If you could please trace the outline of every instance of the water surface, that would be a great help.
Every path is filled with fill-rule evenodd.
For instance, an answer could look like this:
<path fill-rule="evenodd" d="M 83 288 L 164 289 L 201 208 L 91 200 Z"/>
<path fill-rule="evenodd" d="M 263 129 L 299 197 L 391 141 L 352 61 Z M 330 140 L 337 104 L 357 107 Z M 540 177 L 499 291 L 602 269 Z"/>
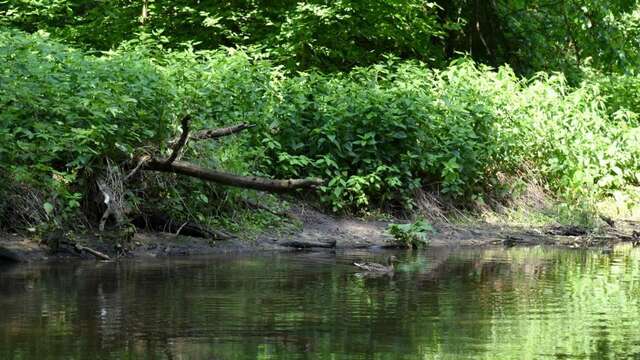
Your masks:
<path fill-rule="evenodd" d="M 500 248 L 465 250 L 430 249 L 423 253 L 396 253 L 403 263 L 393 277 L 361 277 L 350 263 L 354 260 L 383 260 L 387 253 L 322 253 L 231 255 L 192 259 L 130 260 L 113 263 L 82 262 L 51 265 L 22 265 L 0 268 L 0 359 L 432 359 L 454 359 L 625 358 L 640 359 L 640 249 L 621 247 L 612 252 L 539 248 Z"/>

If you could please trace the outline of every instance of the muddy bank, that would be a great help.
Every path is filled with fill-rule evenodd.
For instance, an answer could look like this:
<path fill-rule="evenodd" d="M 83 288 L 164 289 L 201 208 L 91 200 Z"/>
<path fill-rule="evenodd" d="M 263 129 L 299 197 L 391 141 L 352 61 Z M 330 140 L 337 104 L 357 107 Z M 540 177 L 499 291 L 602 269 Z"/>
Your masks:
<path fill-rule="evenodd" d="M 0 234 L 0 261 L 31 262 L 64 259 L 102 259 L 97 253 L 112 259 L 120 257 L 151 257 L 190 256 L 245 251 L 331 249 L 375 249 L 390 246 L 392 238 L 385 230 L 391 222 L 383 221 L 333 217 L 304 206 L 297 206 L 291 209 L 290 216 L 302 222 L 302 229 L 285 226 L 281 229 L 265 233 L 252 240 L 235 238 L 224 240 L 215 240 L 163 233 L 140 231 L 127 241 L 107 236 L 85 235 L 61 240 L 55 252 L 40 241 L 15 234 Z M 484 246 L 494 245 L 511 246 L 553 245 L 572 247 L 607 247 L 619 242 L 628 241 L 640 245 L 640 222 L 618 221 L 616 226 L 596 234 L 589 234 L 578 228 L 566 227 L 544 228 L 521 228 L 480 223 L 469 225 L 438 224 L 430 242 L 433 247 Z"/>
<path fill-rule="evenodd" d="M 434 247 L 481 246 L 497 245 L 510 246 L 552 245 L 573 247 L 610 246 L 616 243 L 627 241 L 640 245 L 640 222 L 619 220 L 614 227 L 600 229 L 598 233 L 589 233 L 583 229 L 571 226 L 555 226 L 543 228 L 504 226 L 477 222 L 469 225 L 461 225 L 442 222 L 434 225 L 437 232 L 430 237 L 430 245 Z M 304 224 L 302 230 L 285 236 L 281 234 L 264 235 L 258 238 L 257 245 L 261 247 L 270 246 L 277 248 L 292 241 L 312 243 L 335 243 L 335 248 L 373 248 L 389 246 L 393 239 L 386 230 L 391 221 L 366 220 L 342 217 L 338 218 L 307 208 L 293 207 L 292 214 Z"/>

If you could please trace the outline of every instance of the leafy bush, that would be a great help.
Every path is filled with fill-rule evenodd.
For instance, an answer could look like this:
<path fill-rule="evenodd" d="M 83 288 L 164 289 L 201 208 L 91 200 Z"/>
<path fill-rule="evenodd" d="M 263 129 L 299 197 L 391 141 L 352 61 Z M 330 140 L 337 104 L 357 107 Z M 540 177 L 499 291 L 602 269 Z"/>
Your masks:
<path fill-rule="evenodd" d="M 84 181 L 109 158 L 119 163 L 131 158 L 135 149 L 153 145 L 161 148 L 173 131 L 173 123 L 179 110 L 176 105 L 172 83 L 141 53 L 129 52 L 100 57 L 91 56 L 36 36 L 29 36 L 13 31 L 2 30 L 0 34 L 0 61 L 4 65 L 0 74 L 0 136 L 3 140 L 0 149 L 2 167 L 20 183 L 33 184 L 57 196 L 59 205 L 70 210 L 79 208 L 83 190 L 90 186 Z"/>
<path fill-rule="evenodd" d="M 120 165 L 143 153 L 162 154 L 170 140 L 179 132 L 179 119 L 187 113 L 192 114 L 194 128 L 205 126 L 217 127 L 229 123 L 250 120 L 262 109 L 254 104 L 252 87 L 264 80 L 261 67 L 251 65 L 250 58 L 240 53 L 233 56 L 220 52 L 195 54 L 191 52 L 167 53 L 160 51 L 151 39 L 125 43 L 117 50 L 99 56 L 91 56 L 49 40 L 41 35 L 27 35 L 17 31 L 0 29 L 0 61 L 4 65 L 0 72 L 0 171 L 14 183 L 38 190 L 47 195 L 34 205 L 39 211 L 46 202 L 56 207 L 50 213 L 62 216 L 69 222 L 96 202 L 91 196 L 96 180 L 104 171 L 108 163 Z M 136 204 L 165 206 L 163 211 L 174 214 L 182 213 L 200 219 L 217 212 L 219 208 L 208 205 L 208 199 L 229 199 L 229 193 L 217 186 L 185 179 L 175 180 L 150 177 L 137 193 L 127 193 L 128 200 Z M 238 141 L 232 139 L 218 142 L 202 142 L 191 147 L 186 157 L 204 157 L 203 165 L 214 168 L 224 168 L 243 174 L 250 169 L 251 152 Z M 4 197 L 0 208 L 7 209 L 16 205 L 7 205 Z"/>
<path fill-rule="evenodd" d="M 591 76 L 593 81 L 597 82 L 601 85 L 609 113 L 613 116 L 622 117 L 630 121 L 630 124 L 637 126 L 640 124 L 640 99 L 638 95 L 640 92 L 640 76 L 624 75 L 605 75 L 598 73 Z"/>
<path fill-rule="evenodd" d="M 3 31 L 0 35 L 0 60 L 5 66 L 0 75 L 0 105 L 3 136 L 13 140 L 3 142 L 2 152 L 4 161 L 9 164 L 15 173 L 29 166 L 29 172 L 73 171 L 88 167 L 106 157 L 119 160 L 130 157 L 134 149 L 150 143 L 161 144 L 172 132 L 172 125 L 177 109 L 172 108 L 174 104 L 172 85 L 143 54 L 123 53 L 98 58 L 85 55 L 72 49 L 32 36 Z"/>
<path fill-rule="evenodd" d="M 424 247 L 428 244 L 429 236 L 434 232 L 434 228 L 424 219 L 419 219 L 413 223 L 401 224 L 392 224 L 387 227 L 387 232 L 394 237 L 392 244 L 403 248 L 411 248 L 416 249 Z"/>
<path fill-rule="evenodd" d="M 334 211 L 355 212 L 373 208 L 410 209 L 416 188 L 434 190 L 463 206 L 483 197 L 509 195 L 510 186 L 501 179 L 521 176 L 535 177 L 570 204 L 599 197 L 618 196 L 640 184 L 640 134 L 633 94 L 636 78 L 625 78 L 628 83 L 587 81 L 577 88 L 569 86 L 561 75 L 538 75 L 530 79 L 518 78 L 508 66 L 493 70 L 463 58 L 443 70 L 431 70 L 421 63 L 392 61 L 342 74 L 301 73 L 290 76 L 258 54 L 234 50 L 165 52 L 146 40 L 128 43 L 100 57 L 90 56 L 35 35 L 3 30 L 0 34 L 0 102 L 0 167 L 15 181 L 39 187 L 58 199 L 49 203 L 76 210 L 88 190 L 87 182 L 111 159 L 117 164 L 130 159 L 135 151 L 164 151 L 166 144 L 178 131 L 178 119 L 186 113 L 192 114 L 194 129 L 248 121 L 258 128 L 228 140 L 195 144 L 184 157 L 198 157 L 204 166 L 227 169 L 239 173 L 256 172 L 275 177 L 321 177 L 328 180 L 319 198 Z M 177 209 L 182 202 L 195 203 L 201 217 L 215 213 L 207 203 L 228 193 L 216 187 L 182 179 L 173 185 L 189 196 L 183 199 L 176 191 L 146 189 L 148 194 Z"/>
<path fill-rule="evenodd" d="M 607 194 L 637 184 L 638 163 L 637 126 L 609 115 L 597 85 L 588 83 L 577 89 L 569 87 L 562 76 L 539 75 L 531 80 L 520 79 L 507 67 L 496 72 L 465 60 L 453 64 L 445 70 L 430 70 L 419 64 L 410 63 L 381 65 L 356 70 L 346 75 L 303 74 L 280 82 L 279 87 L 268 91 L 273 104 L 261 118 L 262 129 L 254 140 L 254 146 L 266 146 L 262 162 L 264 171 L 280 176 L 314 175 L 330 179 L 322 198 L 337 211 L 394 205 L 411 206 L 412 192 L 420 186 L 436 190 L 461 204 L 477 196 L 504 193 L 505 184 L 500 182 L 500 175 L 516 176 L 524 173 L 544 180 L 550 189 L 571 202 Z"/>

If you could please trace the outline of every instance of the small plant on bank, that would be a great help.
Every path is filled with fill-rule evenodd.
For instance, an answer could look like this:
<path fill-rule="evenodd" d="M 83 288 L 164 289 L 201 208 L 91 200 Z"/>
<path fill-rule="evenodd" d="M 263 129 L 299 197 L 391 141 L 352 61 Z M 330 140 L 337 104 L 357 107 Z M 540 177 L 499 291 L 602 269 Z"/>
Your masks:
<path fill-rule="evenodd" d="M 389 234 L 393 236 L 392 244 L 399 247 L 416 249 L 424 247 L 429 243 L 429 235 L 433 234 L 435 231 L 430 223 L 423 219 L 419 219 L 413 223 L 403 224 L 392 224 L 388 226 L 387 230 Z"/>

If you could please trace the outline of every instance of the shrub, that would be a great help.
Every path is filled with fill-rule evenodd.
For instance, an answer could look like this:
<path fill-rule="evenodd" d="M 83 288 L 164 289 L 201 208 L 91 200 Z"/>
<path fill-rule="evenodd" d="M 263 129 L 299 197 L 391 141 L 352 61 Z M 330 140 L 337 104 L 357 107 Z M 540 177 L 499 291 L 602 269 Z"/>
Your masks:
<path fill-rule="evenodd" d="M 9 164 L 15 173 L 29 166 L 29 173 L 45 173 L 55 171 L 74 173 L 83 168 L 87 168 L 105 158 L 120 160 L 130 157 L 134 149 L 151 143 L 158 144 L 167 139 L 172 130 L 171 126 L 176 114 L 173 104 L 172 84 L 142 54 L 124 53 L 96 58 L 35 36 L 25 36 L 19 33 L 3 31 L 0 35 L 0 61 L 5 65 L 0 75 L 0 120 L 3 124 L 0 136 L 13 140 L 3 142 L 2 153 L 5 164 Z"/>
<path fill-rule="evenodd" d="M 517 175 L 525 173 L 543 180 L 552 191 L 572 202 L 592 196 L 604 195 L 637 183 L 638 164 L 637 126 L 608 114 L 597 84 L 589 83 L 575 89 L 568 86 L 562 76 L 548 76 L 541 74 L 530 80 L 519 78 L 507 67 L 494 71 L 465 60 L 457 62 L 442 71 L 430 70 L 419 64 L 410 63 L 381 65 L 357 70 L 345 75 L 306 74 L 283 80 L 270 97 L 275 100 L 269 112 L 261 117 L 262 130 L 254 140 L 254 146 L 267 146 L 262 162 L 264 171 L 281 176 L 315 175 L 330 179 L 322 198 L 336 210 L 364 209 L 398 204 L 402 207 L 410 206 L 413 190 L 419 187 L 431 188 L 462 204 L 475 197 L 504 192 L 499 175 Z"/>
<path fill-rule="evenodd" d="M 640 184 L 640 146 L 633 78 L 624 83 L 588 80 L 577 88 L 568 86 L 563 76 L 540 74 L 530 79 L 519 78 L 507 66 L 496 70 L 463 59 L 442 70 L 433 70 L 420 63 L 392 61 L 339 74 L 301 73 L 289 76 L 256 53 L 238 51 L 166 52 L 144 42 L 131 42 L 97 58 L 36 36 L 5 30 L 0 31 L 0 61 L 5 64 L 0 73 L 0 167 L 14 181 L 34 186 L 57 198 L 48 202 L 71 210 L 77 209 L 88 188 L 87 183 L 110 159 L 117 164 L 130 159 L 136 151 L 164 151 L 165 145 L 178 131 L 178 118 L 190 112 L 194 127 L 213 127 L 245 121 L 258 125 L 251 133 L 222 141 L 198 143 L 184 157 L 198 157 L 205 166 L 243 173 L 256 172 L 275 177 L 321 177 L 328 180 L 319 198 L 334 211 L 354 212 L 377 208 L 396 210 L 411 208 L 414 191 L 422 187 L 437 192 L 463 206 L 481 198 L 509 193 L 509 185 L 500 180 L 523 175 L 537 178 L 553 192 L 570 203 L 619 194 Z M 186 202 L 197 202 L 200 215 L 214 214 L 207 202 L 226 195 L 217 187 L 179 180 L 173 185 L 189 194 Z M 178 193 L 161 189 L 146 192 L 171 208 L 185 202 Z"/>
<path fill-rule="evenodd" d="M 404 248 L 409 248 L 416 249 L 421 248 L 427 245 L 429 240 L 429 235 L 434 232 L 433 226 L 423 219 L 419 219 L 413 223 L 401 224 L 392 224 L 388 226 L 387 231 L 394 239 L 391 243 L 396 246 Z"/>

